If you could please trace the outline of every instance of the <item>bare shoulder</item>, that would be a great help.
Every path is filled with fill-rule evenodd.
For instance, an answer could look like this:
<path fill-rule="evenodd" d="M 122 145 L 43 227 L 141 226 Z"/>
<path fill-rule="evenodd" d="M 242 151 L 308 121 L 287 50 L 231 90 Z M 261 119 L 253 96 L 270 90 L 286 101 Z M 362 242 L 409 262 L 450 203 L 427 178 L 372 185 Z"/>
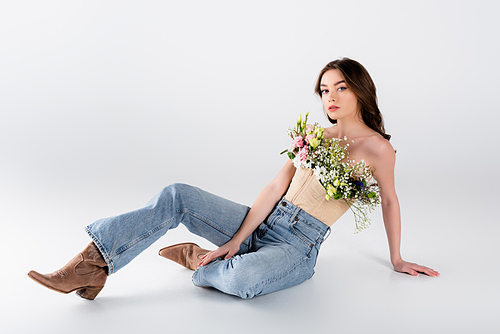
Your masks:
<path fill-rule="evenodd" d="M 378 134 L 374 134 L 365 141 L 366 149 L 371 152 L 371 154 L 377 157 L 387 158 L 395 155 L 394 149 L 390 142 Z"/>
<path fill-rule="evenodd" d="M 375 132 L 370 135 L 358 140 L 356 146 L 356 140 L 354 140 L 353 154 L 359 162 L 362 159 L 376 170 L 384 169 L 382 170 L 392 169 L 395 163 L 395 153 L 393 148 L 389 141 L 385 139 L 378 133 Z"/>
<path fill-rule="evenodd" d="M 393 147 L 388 140 L 387 140 L 378 134 L 376 136 L 372 136 L 367 140 L 365 141 L 366 147 L 369 157 L 369 164 L 374 169 L 375 177 L 381 186 L 387 189 L 393 189 L 393 185 L 395 162 L 395 152 Z"/>
<path fill-rule="evenodd" d="M 397 200 L 394 184 L 395 153 L 394 149 L 388 140 L 384 139 L 381 135 L 377 134 L 377 136 L 372 136 L 365 142 L 369 151 L 370 158 L 369 165 L 374 169 L 374 176 L 381 188 L 381 195 L 384 203 L 389 203 L 393 200 Z"/>

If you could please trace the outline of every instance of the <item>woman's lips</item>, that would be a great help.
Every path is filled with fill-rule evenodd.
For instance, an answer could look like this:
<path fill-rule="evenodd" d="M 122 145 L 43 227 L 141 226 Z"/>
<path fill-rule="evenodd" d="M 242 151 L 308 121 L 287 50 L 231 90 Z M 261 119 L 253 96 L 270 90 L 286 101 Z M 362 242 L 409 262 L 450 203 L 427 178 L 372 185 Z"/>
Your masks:
<path fill-rule="evenodd" d="M 334 105 L 333 105 L 329 107 L 328 110 L 334 112 L 332 111 L 337 111 L 335 110 L 339 109 L 339 107 Z"/>

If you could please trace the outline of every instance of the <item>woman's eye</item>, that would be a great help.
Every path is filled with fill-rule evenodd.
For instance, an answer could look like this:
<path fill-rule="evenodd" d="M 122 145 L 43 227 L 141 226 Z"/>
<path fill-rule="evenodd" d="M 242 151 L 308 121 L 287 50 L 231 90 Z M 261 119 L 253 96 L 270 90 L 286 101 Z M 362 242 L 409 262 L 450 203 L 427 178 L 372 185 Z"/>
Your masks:
<path fill-rule="evenodd" d="M 347 89 L 347 87 L 340 87 L 336 89 L 339 91 L 343 91 Z"/>
<path fill-rule="evenodd" d="M 321 93 L 322 95 L 328 93 L 328 90 L 324 89 L 325 90 L 321 90 Z"/>

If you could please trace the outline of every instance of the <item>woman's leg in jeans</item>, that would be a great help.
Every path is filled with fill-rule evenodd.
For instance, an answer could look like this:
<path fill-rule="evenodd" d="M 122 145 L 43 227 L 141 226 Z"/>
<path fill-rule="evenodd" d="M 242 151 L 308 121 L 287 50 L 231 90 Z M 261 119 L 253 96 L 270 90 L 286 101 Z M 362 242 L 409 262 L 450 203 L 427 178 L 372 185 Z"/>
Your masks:
<path fill-rule="evenodd" d="M 170 229 L 177 227 L 181 223 L 185 225 L 189 231 L 206 239 L 218 246 L 225 244 L 236 232 L 250 209 L 247 206 L 235 203 L 192 186 L 181 184 L 173 184 L 166 187 L 151 200 L 144 208 L 114 217 L 101 219 L 85 228 L 102 254 L 109 268 L 109 274 L 115 273 L 161 237 Z M 240 253 L 248 252 L 251 247 L 252 238 L 250 237 L 241 245 Z"/>
<path fill-rule="evenodd" d="M 330 228 L 283 198 L 272 212 L 253 234 L 252 246 L 249 253 L 239 254 L 227 260 L 218 259 L 205 266 L 198 268 L 193 275 L 193 283 L 198 286 L 213 287 L 223 292 L 244 298 L 248 298 L 281 290 L 300 284 L 313 276 L 318 253 L 322 243 L 329 234 Z"/>
<path fill-rule="evenodd" d="M 289 288 L 297 285 L 312 277 L 314 273 L 314 267 L 316 260 L 316 255 L 309 257 L 292 245 L 285 243 L 264 245 L 256 251 L 238 255 L 226 260 L 218 259 L 203 267 L 198 268 L 193 275 L 192 280 L 196 286 L 213 287 L 225 293 L 241 297 L 245 299 Z"/>

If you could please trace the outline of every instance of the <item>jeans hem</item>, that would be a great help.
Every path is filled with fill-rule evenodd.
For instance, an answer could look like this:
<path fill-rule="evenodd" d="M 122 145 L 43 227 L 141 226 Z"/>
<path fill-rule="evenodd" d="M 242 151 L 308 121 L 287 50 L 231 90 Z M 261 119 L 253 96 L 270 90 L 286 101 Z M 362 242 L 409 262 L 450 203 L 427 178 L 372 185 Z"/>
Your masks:
<path fill-rule="evenodd" d="M 108 276 L 114 273 L 114 268 L 113 264 L 104 248 L 99 240 L 91 231 L 87 226 L 85 230 L 88 234 L 96 246 L 99 250 L 103 258 L 108 266 Z"/>

